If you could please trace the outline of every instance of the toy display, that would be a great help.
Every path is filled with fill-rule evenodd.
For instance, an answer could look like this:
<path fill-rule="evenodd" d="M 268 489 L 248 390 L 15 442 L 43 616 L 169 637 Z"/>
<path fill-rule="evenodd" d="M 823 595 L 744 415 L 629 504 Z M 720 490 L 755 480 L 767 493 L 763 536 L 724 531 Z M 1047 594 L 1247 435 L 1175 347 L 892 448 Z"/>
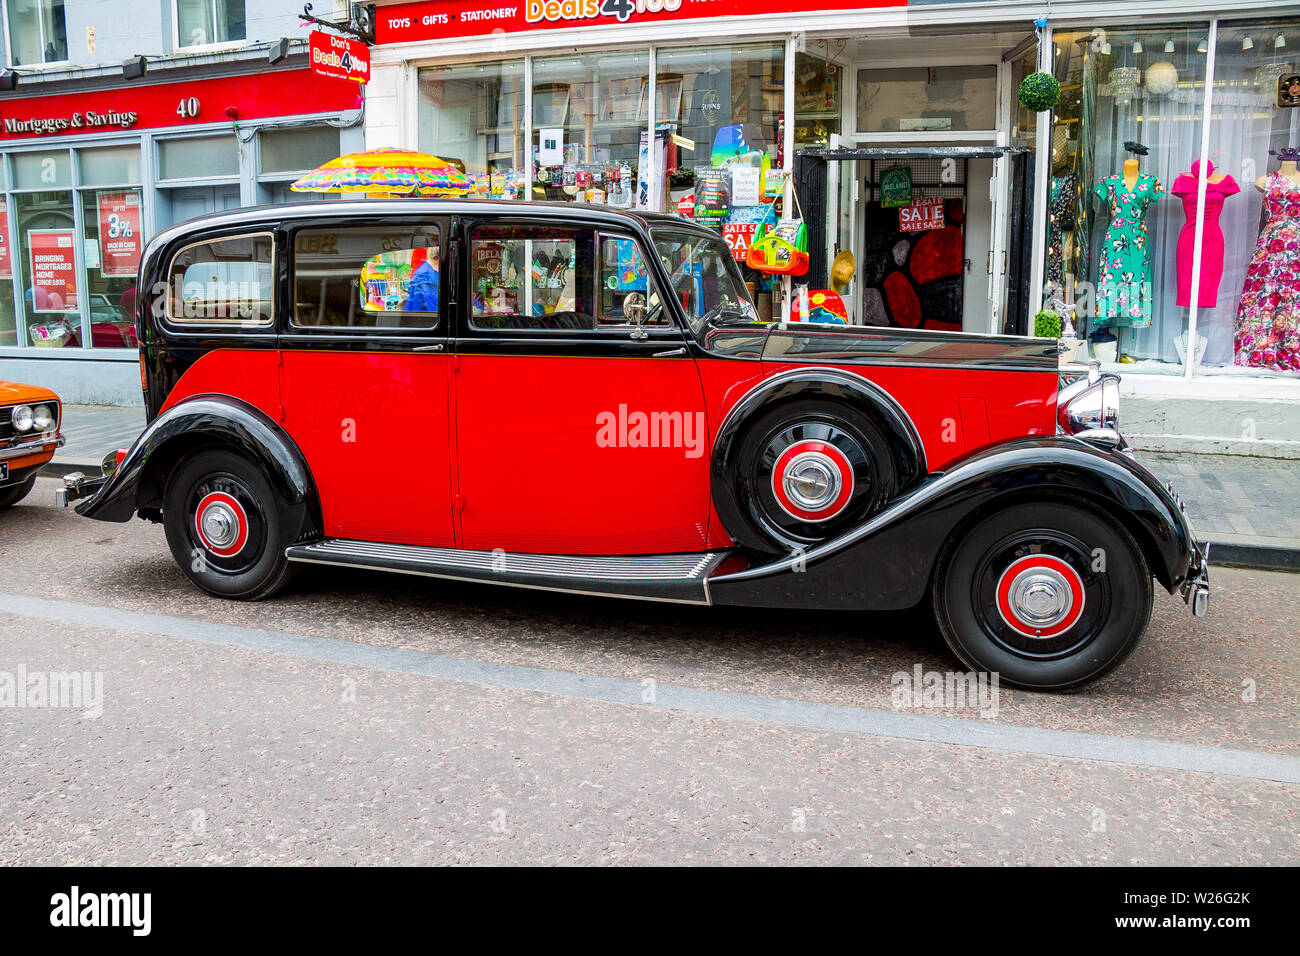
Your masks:
<path fill-rule="evenodd" d="M 759 225 L 746 257 L 746 263 L 749 267 L 768 274 L 799 276 L 808 272 L 807 235 L 806 228 L 801 219 L 779 220 L 774 226 Z"/>

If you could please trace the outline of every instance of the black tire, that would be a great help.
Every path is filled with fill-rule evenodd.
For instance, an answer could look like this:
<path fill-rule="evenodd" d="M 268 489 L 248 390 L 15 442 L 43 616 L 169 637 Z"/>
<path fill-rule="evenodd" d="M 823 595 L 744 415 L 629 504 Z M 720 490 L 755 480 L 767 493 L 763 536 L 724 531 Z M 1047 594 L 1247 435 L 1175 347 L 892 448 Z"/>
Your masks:
<path fill-rule="evenodd" d="M 988 516 L 947 545 L 938 563 L 932 603 L 938 626 L 952 652 L 972 669 L 998 673 L 1000 683 L 1033 690 L 1069 690 L 1096 680 L 1120 664 L 1135 649 L 1149 622 L 1153 598 L 1152 577 L 1140 548 L 1127 531 L 1103 515 L 1073 504 L 1042 501 L 1011 507 Z M 1043 617 L 1034 617 L 1033 599 L 1022 588 L 1036 589 Z"/>
<path fill-rule="evenodd" d="M 192 582 L 212 595 L 253 601 L 274 594 L 288 584 L 294 569 L 284 556 L 285 548 L 295 539 L 303 520 L 282 504 L 259 467 L 233 451 L 203 449 L 180 462 L 169 478 L 164 495 L 163 521 L 169 547 L 180 568 Z M 199 528 L 200 506 L 204 517 L 220 523 L 203 526 L 228 534 L 233 514 L 236 531 L 230 542 L 219 534 L 205 535 Z"/>
<path fill-rule="evenodd" d="M 757 417 L 743 434 L 735 460 L 735 497 L 752 532 L 775 552 L 808 548 L 843 533 L 883 507 L 898 491 L 897 469 L 885 434 L 869 417 L 846 405 L 825 400 L 801 400 L 782 404 Z M 774 480 L 779 467 L 785 476 L 790 470 L 781 463 L 810 456 L 797 453 L 799 448 L 819 449 L 811 454 L 817 475 L 836 465 L 834 479 L 847 492 L 844 499 L 834 501 L 830 507 L 812 511 L 798 506 L 785 482 Z"/>
<path fill-rule="evenodd" d="M 37 475 L 34 473 L 25 481 L 0 490 L 0 510 L 5 510 L 22 501 L 31 491 L 35 485 Z"/>

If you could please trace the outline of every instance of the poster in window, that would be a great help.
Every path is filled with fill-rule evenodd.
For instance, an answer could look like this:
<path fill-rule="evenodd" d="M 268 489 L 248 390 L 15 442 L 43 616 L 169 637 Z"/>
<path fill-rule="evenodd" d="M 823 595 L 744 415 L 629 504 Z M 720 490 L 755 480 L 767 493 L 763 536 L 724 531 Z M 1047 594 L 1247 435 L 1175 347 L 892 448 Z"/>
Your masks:
<path fill-rule="evenodd" d="M 5 198 L 0 198 L 0 278 L 12 279 L 12 270 L 8 238 L 9 234 L 8 227 L 8 215 L 6 202 Z"/>
<path fill-rule="evenodd" d="M 100 243 L 101 271 L 102 276 L 136 276 L 142 251 L 142 228 L 140 194 L 134 191 L 102 191 L 97 193 L 97 215 Z"/>
<path fill-rule="evenodd" d="M 75 238 L 72 230 L 28 230 L 28 243 L 32 281 L 28 294 L 34 312 L 76 313 L 77 309 L 77 273 L 75 261 Z"/>

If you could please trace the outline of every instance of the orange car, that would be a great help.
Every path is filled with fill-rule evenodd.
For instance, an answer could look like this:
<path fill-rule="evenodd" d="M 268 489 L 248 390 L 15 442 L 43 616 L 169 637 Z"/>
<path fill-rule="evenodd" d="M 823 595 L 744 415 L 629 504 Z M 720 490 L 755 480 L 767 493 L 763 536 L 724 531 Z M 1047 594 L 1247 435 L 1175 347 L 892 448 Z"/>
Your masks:
<path fill-rule="evenodd" d="M 56 450 L 64 441 L 60 434 L 61 404 L 56 394 L 45 388 L 0 381 L 0 511 L 20 502 L 31 490 L 41 467 L 52 459 Z"/>

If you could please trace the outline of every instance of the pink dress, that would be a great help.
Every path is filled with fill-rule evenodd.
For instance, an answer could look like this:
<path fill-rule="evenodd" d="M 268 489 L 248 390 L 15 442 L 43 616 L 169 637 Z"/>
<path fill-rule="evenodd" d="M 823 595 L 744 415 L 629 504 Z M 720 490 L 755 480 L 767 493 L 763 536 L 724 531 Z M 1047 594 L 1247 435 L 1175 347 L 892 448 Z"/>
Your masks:
<path fill-rule="evenodd" d="M 1229 174 L 1218 182 L 1206 181 L 1206 201 L 1202 245 L 1202 256 L 1198 308 L 1212 308 L 1216 306 L 1218 290 L 1223 273 L 1225 244 L 1219 218 L 1226 198 L 1240 192 L 1240 187 Z M 1182 174 L 1175 179 L 1171 192 L 1182 200 L 1186 220 L 1180 232 L 1176 249 L 1177 287 L 1177 306 L 1190 307 L 1199 182 L 1200 160 L 1192 164 L 1191 172 Z M 1209 163 L 1209 172 L 1213 174 L 1214 166 Z"/>

